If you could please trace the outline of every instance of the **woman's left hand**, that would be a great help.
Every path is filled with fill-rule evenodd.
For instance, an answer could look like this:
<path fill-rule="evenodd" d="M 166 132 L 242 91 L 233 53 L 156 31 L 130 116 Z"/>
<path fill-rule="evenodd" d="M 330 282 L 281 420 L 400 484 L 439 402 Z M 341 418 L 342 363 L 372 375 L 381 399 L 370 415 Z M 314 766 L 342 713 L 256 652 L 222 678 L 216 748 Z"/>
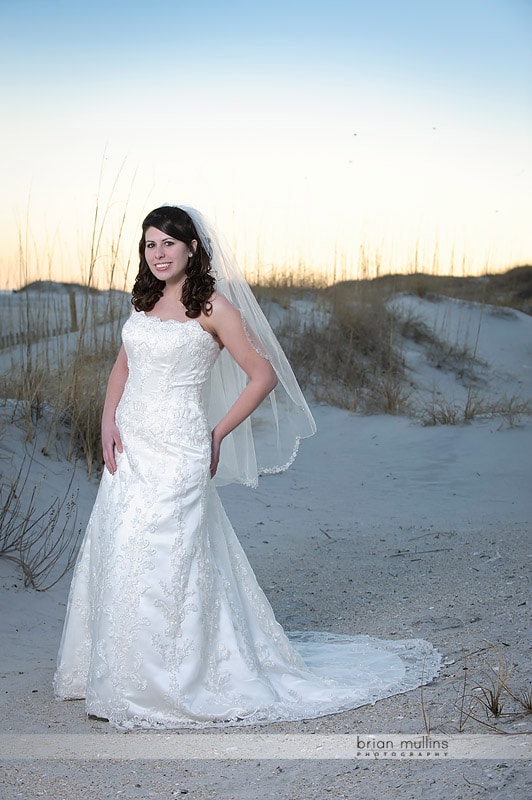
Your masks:
<path fill-rule="evenodd" d="M 215 476 L 218 466 L 220 454 L 221 441 L 213 429 L 212 435 L 211 452 L 211 460 L 210 471 L 211 479 Z"/>

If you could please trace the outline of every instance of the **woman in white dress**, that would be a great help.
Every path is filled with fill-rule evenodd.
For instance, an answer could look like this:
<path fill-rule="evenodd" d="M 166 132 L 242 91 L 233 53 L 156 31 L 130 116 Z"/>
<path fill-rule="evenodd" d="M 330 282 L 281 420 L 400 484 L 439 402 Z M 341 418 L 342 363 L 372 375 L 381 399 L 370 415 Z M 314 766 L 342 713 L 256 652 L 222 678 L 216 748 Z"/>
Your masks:
<path fill-rule="evenodd" d="M 123 328 L 123 344 L 109 379 L 102 421 L 104 474 L 74 572 L 54 683 L 58 699 L 85 699 L 87 714 L 106 719 L 117 729 L 198 727 L 251 724 L 310 718 L 353 708 L 418 686 L 436 675 L 441 657 L 422 639 L 393 642 L 309 632 L 286 634 L 279 625 L 224 512 L 214 485 L 237 480 L 255 486 L 259 472 L 280 472 L 294 460 L 300 439 L 315 433 L 314 421 L 278 342 L 231 257 L 205 219 L 194 209 L 165 205 L 146 216 L 140 246 L 140 266 L 133 292 L 134 310 Z"/>

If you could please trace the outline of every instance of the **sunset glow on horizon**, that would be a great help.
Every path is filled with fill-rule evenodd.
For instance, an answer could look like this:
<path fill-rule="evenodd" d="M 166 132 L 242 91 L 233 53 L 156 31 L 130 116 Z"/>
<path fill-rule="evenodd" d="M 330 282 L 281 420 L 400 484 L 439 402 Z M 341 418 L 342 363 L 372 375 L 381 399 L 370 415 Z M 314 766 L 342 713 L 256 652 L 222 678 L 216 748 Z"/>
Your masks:
<path fill-rule="evenodd" d="M 2 56 L 7 81 L 2 88 L 0 230 L 4 244 L 0 261 L 1 289 L 13 288 L 32 278 L 85 281 L 97 202 L 103 229 L 94 278 L 106 286 L 111 253 L 119 248 L 115 284 L 129 286 L 136 270 L 140 220 L 154 207 L 166 202 L 194 205 L 218 223 L 250 276 L 276 270 L 327 274 L 328 279 L 360 276 L 365 263 L 370 274 L 419 270 L 473 275 L 532 262 L 532 119 L 531 74 L 532 4 L 519 0 L 452 0 L 444 5 L 416 1 L 272 2 L 265 4 L 154 1 L 150 6 L 136 2 L 107 4 L 0 0 Z"/>

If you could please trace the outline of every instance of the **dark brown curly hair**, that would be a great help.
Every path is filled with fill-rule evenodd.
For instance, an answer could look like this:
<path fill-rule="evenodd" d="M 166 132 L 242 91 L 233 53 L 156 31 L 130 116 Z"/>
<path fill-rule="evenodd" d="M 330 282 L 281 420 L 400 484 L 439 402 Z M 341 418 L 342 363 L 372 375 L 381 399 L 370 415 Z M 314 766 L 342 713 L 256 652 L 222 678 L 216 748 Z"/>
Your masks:
<path fill-rule="evenodd" d="M 150 311 L 163 294 L 165 282 L 158 279 L 150 270 L 145 257 L 146 232 L 148 228 L 154 227 L 175 239 L 190 245 L 193 239 L 197 241 L 197 246 L 193 256 L 189 261 L 186 268 L 186 277 L 182 290 L 181 300 L 186 309 L 186 317 L 197 318 L 202 313 L 209 315 L 212 310 L 210 299 L 215 289 L 215 278 L 211 270 L 211 257 L 204 248 L 191 218 L 183 209 L 175 206 L 162 206 L 149 213 L 142 223 L 142 236 L 139 243 L 140 264 L 133 288 L 131 301 L 136 311 Z"/>

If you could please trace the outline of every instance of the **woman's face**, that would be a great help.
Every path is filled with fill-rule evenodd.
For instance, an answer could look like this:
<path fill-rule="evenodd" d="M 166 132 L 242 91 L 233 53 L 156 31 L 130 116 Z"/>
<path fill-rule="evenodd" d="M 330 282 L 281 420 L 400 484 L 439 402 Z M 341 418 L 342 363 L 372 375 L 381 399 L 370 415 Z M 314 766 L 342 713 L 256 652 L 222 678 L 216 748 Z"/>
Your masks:
<path fill-rule="evenodd" d="M 145 234 L 145 259 L 154 276 L 167 283 L 178 283 L 185 278 L 185 271 L 189 258 L 195 251 L 197 243 L 194 239 L 190 245 L 172 237 L 155 227 L 149 227 Z"/>

